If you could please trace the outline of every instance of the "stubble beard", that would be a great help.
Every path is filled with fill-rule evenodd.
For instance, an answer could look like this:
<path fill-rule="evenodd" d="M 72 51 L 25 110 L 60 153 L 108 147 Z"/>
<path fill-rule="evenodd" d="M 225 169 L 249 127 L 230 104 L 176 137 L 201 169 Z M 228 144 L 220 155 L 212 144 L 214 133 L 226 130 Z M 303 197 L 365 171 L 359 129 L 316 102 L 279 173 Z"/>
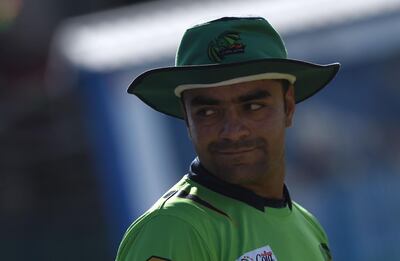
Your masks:
<path fill-rule="evenodd" d="M 265 154 L 265 158 L 249 163 L 241 163 L 240 160 L 233 159 L 232 161 L 226 162 L 228 161 L 220 162 L 214 162 L 214 174 L 219 178 L 229 183 L 238 185 L 242 185 L 260 184 L 269 174 L 269 166 L 267 156 Z"/>
<path fill-rule="evenodd" d="M 242 186 L 253 185 L 260 184 L 266 180 L 270 172 L 270 159 L 268 151 L 268 145 L 266 140 L 261 138 L 256 138 L 256 139 L 241 141 L 233 143 L 229 142 L 225 142 L 211 143 L 208 147 L 208 152 L 211 157 L 209 163 L 210 166 L 204 166 L 209 167 L 211 172 L 216 176 L 226 182 Z M 235 149 L 239 150 L 244 149 L 253 148 L 255 149 L 250 152 L 236 155 L 221 155 L 220 151 Z"/>

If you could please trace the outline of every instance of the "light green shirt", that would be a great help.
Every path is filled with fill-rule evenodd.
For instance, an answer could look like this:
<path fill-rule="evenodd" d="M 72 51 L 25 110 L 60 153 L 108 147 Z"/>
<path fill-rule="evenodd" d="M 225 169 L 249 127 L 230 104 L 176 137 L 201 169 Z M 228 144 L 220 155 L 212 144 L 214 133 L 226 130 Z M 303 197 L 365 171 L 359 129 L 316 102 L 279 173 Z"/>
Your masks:
<path fill-rule="evenodd" d="M 209 174 L 199 173 L 205 171 L 198 171 L 187 174 L 149 210 L 132 224 L 127 231 L 118 250 L 116 261 L 172 260 L 177 261 L 279 261 L 323 261 L 332 260 L 330 256 L 327 237 L 321 226 L 311 214 L 299 205 L 291 201 L 287 193 L 287 204 L 279 207 L 269 205 L 273 204 L 249 191 L 221 181 Z"/>

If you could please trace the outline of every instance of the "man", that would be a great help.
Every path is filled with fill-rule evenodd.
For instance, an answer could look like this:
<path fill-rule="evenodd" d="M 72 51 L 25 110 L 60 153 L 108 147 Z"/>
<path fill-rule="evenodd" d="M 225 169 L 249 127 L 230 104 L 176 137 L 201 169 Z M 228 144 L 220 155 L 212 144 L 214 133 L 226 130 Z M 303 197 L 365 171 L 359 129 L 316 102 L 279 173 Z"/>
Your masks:
<path fill-rule="evenodd" d="M 128 91 L 158 111 L 185 120 L 189 134 L 198 156 L 190 166 L 190 171 L 149 210 L 131 225 L 124 237 L 117 255 L 117 261 L 140 260 L 164 260 L 183 261 L 194 260 L 225 261 L 229 260 L 306 261 L 331 260 L 327 237 L 316 219 L 303 208 L 291 200 L 284 182 L 285 174 L 284 149 L 286 128 L 291 126 L 296 103 L 308 98 L 324 87 L 337 73 L 340 64 L 320 65 L 287 59 L 286 49 L 279 35 L 267 21 L 259 17 L 236 18 L 226 17 L 193 27 L 185 32 L 177 53 L 175 67 L 156 69 L 144 73 L 134 80 Z"/>

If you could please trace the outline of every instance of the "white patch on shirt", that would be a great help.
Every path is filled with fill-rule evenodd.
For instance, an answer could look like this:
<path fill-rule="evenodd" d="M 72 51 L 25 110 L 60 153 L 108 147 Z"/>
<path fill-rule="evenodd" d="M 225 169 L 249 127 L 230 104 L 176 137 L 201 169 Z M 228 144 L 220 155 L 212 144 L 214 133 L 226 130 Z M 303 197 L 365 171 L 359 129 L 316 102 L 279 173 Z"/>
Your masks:
<path fill-rule="evenodd" d="M 269 245 L 262 247 L 251 251 L 244 254 L 235 261 L 278 261 L 278 260 L 273 253 L 273 252 Z"/>

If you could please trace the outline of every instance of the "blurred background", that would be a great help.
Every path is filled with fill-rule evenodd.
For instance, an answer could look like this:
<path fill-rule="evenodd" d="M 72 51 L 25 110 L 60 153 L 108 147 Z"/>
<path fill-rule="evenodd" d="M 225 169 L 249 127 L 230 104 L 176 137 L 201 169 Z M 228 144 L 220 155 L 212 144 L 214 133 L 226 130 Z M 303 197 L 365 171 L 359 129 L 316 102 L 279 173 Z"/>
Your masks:
<path fill-rule="evenodd" d="M 200 1 L 166 0 L 162 1 L 104 0 L 0 0 L 0 260 L 113 260 L 123 234 L 129 225 L 186 172 L 191 161 L 195 156 L 182 121 L 154 112 L 125 91 L 132 79 L 147 69 L 173 65 L 175 51 L 186 28 L 196 24 L 223 16 L 244 15 L 264 16 L 275 26 L 285 40 L 290 58 L 322 63 L 341 62 L 342 68 L 335 80 L 315 97 L 297 106 L 294 125 L 288 132 L 287 149 L 287 182 L 292 198 L 314 213 L 326 229 L 335 261 L 400 260 L 400 205 L 400 117 L 400 0 L 294 0 Z"/>

